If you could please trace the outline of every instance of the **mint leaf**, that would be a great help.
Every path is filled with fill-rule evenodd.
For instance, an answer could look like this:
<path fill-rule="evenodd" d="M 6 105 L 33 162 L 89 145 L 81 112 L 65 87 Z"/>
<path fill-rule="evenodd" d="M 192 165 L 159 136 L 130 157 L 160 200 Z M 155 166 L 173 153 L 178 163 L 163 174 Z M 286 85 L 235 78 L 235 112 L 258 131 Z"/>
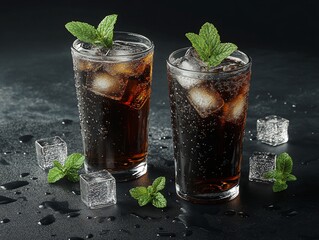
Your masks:
<path fill-rule="evenodd" d="M 220 44 L 220 37 L 217 30 L 213 24 L 206 22 L 201 28 L 199 34 L 205 41 L 207 48 L 208 46 L 208 51 L 211 52 Z"/>
<path fill-rule="evenodd" d="M 202 60 L 205 62 L 207 62 L 209 58 L 210 55 L 208 47 L 204 39 L 200 36 L 194 33 L 186 33 L 186 36 L 190 41 Z"/>
<path fill-rule="evenodd" d="M 154 192 L 157 192 L 163 190 L 165 188 L 165 184 L 166 180 L 165 177 L 159 177 L 155 179 L 152 185 L 152 186 L 154 190 Z"/>
<path fill-rule="evenodd" d="M 214 66 L 218 66 L 221 62 L 235 51 L 237 50 L 237 45 L 230 43 L 220 43 L 220 37 L 217 30 L 213 24 L 205 22 L 201 28 L 199 34 L 191 33 L 186 33 L 186 36 L 189 40 L 203 62 L 205 62 L 209 67 Z"/>
<path fill-rule="evenodd" d="M 74 21 L 67 23 L 65 26 L 68 31 L 77 38 L 82 41 L 88 43 L 95 44 L 99 37 L 98 32 L 92 25 L 86 23 L 75 21 Z"/>
<path fill-rule="evenodd" d="M 55 168 L 50 169 L 49 173 L 48 174 L 48 181 L 49 183 L 53 183 L 65 177 L 70 181 L 74 182 L 78 182 L 79 181 L 79 177 L 78 170 L 80 170 L 83 166 L 85 157 L 82 154 L 78 153 L 74 153 L 70 155 L 69 155 L 66 160 L 64 166 L 62 164 L 57 161 L 53 161 L 54 167 Z"/>
<path fill-rule="evenodd" d="M 280 181 L 276 181 L 273 186 L 273 191 L 275 192 L 279 192 L 287 189 L 288 188 L 288 184 L 287 186 L 286 182 Z"/>
<path fill-rule="evenodd" d="M 53 166 L 57 168 L 58 168 L 58 169 L 63 171 L 63 165 L 58 161 L 54 160 L 53 162 Z"/>
<path fill-rule="evenodd" d="M 144 206 L 149 203 L 152 199 L 152 197 L 148 194 L 144 195 L 143 195 L 138 198 L 138 202 L 139 206 Z"/>
<path fill-rule="evenodd" d="M 285 179 L 284 177 L 285 181 L 296 181 L 297 179 L 294 175 L 290 174 L 285 175 Z"/>
<path fill-rule="evenodd" d="M 292 159 L 289 155 L 288 153 L 282 153 L 277 157 L 276 164 L 276 170 L 281 171 L 283 173 L 291 173 L 292 171 L 293 163 Z"/>
<path fill-rule="evenodd" d="M 154 180 L 153 184 L 147 187 L 142 186 L 133 188 L 129 190 L 131 196 L 138 201 L 139 206 L 144 206 L 151 202 L 155 207 L 160 208 L 166 207 L 167 203 L 166 199 L 165 198 L 159 191 L 164 189 L 166 180 L 165 177 L 159 177 Z"/>
<path fill-rule="evenodd" d="M 47 178 L 49 183 L 54 183 L 61 179 L 65 176 L 65 173 L 63 171 L 56 167 L 55 167 L 51 169 L 50 168 L 48 175 L 48 177 Z"/>
<path fill-rule="evenodd" d="M 159 192 L 157 192 L 154 197 L 152 201 L 152 205 L 158 208 L 163 208 L 167 206 L 167 201 L 163 195 Z"/>
<path fill-rule="evenodd" d="M 117 16 L 116 14 L 112 14 L 112 15 L 107 16 L 102 20 L 98 26 L 97 30 L 104 46 L 108 48 L 112 46 L 113 40 L 113 36 L 114 26 L 117 20 Z"/>
<path fill-rule="evenodd" d="M 73 169 L 71 169 L 67 172 L 67 176 L 66 174 L 68 180 L 72 182 L 78 182 L 80 179 L 79 175 L 77 170 Z"/>
<path fill-rule="evenodd" d="M 282 153 L 277 157 L 276 164 L 276 169 L 272 171 L 270 171 L 264 174 L 264 177 L 270 179 L 274 179 L 275 181 L 273 187 L 273 191 L 275 192 L 279 192 L 287 189 L 288 188 L 287 181 L 296 181 L 297 179 L 292 173 L 291 175 L 293 164 L 292 158 L 290 157 L 288 153 Z"/>
<path fill-rule="evenodd" d="M 147 188 L 145 187 L 136 187 L 134 188 L 133 188 L 129 190 L 130 194 L 134 199 L 138 200 L 141 196 L 149 194 L 148 193 Z"/>
<path fill-rule="evenodd" d="M 73 169 L 78 170 L 82 168 L 84 163 L 85 158 L 82 154 L 78 153 L 74 153 L 70 155 L 66 159 L 64 167 L 67 171 L 71 169 Z"/>

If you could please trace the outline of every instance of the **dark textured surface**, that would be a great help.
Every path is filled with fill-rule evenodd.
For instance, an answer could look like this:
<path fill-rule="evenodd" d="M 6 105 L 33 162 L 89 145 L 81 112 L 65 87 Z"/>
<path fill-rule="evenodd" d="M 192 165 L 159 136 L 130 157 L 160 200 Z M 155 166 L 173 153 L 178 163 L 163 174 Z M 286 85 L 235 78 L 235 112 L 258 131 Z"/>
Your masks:
<path fill-rule="evenodd" d="M 249 32 L 248 26 L 231 31 L 228 18 L 219 13 L 219 26 L 225 25 L 225 34 L 231 39 L 238 39 L 241 49 L 253 57 L 253 73 L 243 158 L 242 176 L 240 186 L 240 196 L 229 203 L 205 206 L 195 205 L 177 199 L 174 188 L 174 168 L 172 156 L 172 139 L 158 140 L 162 136 L 171 136 L 165 60 L 171 51 L 186 44 L 182 33 L 189 29 L 181 26 L 181 33 L 170 36 L 172 30 L 166 30 L 161 24 L 159 11 L 165 9 L 164 2 L 157 9 L 150 8 L 147 17 L 154 11 L 155 22 L 163 33 L 149 30 L 157 27 L 144 20 L 132 11 L 125 13 L 129 6 L 112 4 L 105 13 L 104 9 L 72 4 L 49 6 L 36 4 L 4 6 L 1 10 L 0 20 L 6 33 L 1 39 L 0 76 L 0 184 L 15 181 L 28 181 L 29 185 L 13 190 L 0 190 L 0 195 L 8 198 L 0 198 L 0 239 L 67 239 L 71 237 L 84 237 L 93 233 L 93 239 L 155 239 L 158 233 L 174 233 L 176 238 L 201 239 L 319 239 L 318 220 L 319 209 L 318 194 L 319 183 L 317 179 L 319 167 L 318 147 L 319 123 L 318 55 L 308 50 L 307 41 L 314 41 L 319 38 L 311 30 L 303 29 L 306 39 L 302 40 L 298 37 L 289 44 L 296 44 L 297 48 L 280 48 L 266 39 L 263 45 L 261 30 L 253 33 L 253 39 L 258 39 L 256 44 L 249 44 L 249 37 L 240 34 Z M 149 170 L 147 175 L 135 181 L 117 184 L 118 204 L 112 207 L 90 211 L 72 191 L 79 189 L 78 184 L 71 184 L 64 181 L 50 186 L 46 181 L 46 173 L 37 166 L 34 143 L 36 139 L 58 135 L 68 143 L 69 153 L 82 150 L 71 59 L 69 49 L 72 39 L 63 28 L 63 24 L 76 17 L 93 23 L 112 11 L 123 15 L 117 29 L 140 32 L 150 37 L 156 44 L 150 124 Z M 290 183 L 287 191 L 274 194 L 270 185 L 248 182 L 248 159 L 253 151 L 287 152 L 295 159 L 294 172 L 299 181 Z M 290 142 L 277 147 L 271 147 L 255 141 L 256 119 L 269 114 L 276 114 L 290 120 Z M 169 181 L 164 193 L 168 200 L 168 207 L 164 211 L 148 206 L 141 209 L 127 193 L 131 187 L 149 183 L 159 175 L 165 175 Z M 284 27 L 294 20 L 289 15 L 299 11 L 293 3 L 285 13 L 289 20 L 282 21 L 272 32 L 280 39 L 280 30 L 291 33 Z M 65 208 L 75 210 L 77 214 L 68 215 L 67 211 L 58 212 L 51 208 L 39 208 L 40 204 L 54 199 Z M 310 29 L 316 10 L 309 1 L 305 6 L 310 16 L 296 25 L 299 30 L 309 21 Z M 189 25 L 195 30 L 203 21 L 211 20 L 206 11 L 202 19 L 195 14 L 190 15 L 201 19 Z M 19 143 L 19 136 L 32 134 L 34 138 L 26 143 Z M 42 226 L 37 223 L 46 216 L 54 223 Z M 262 18 L 265 13 L 253 23 L 253 27 L 259 24 L 269 26 Z M 281 7 L 271 15 L 270 22 L 275 21 Z M 51 21 L 48 28 L 41 28 L 50 16 Z M 72 124 L 62 124 L 63 119 L 72 119 Z M 189 226 L 188 231 L 184 226 L 177 217 Z M 183 4 L 182 11 L 191 9 Z M 21 178 L 20 173 L 31 173 Z M 138 11 L 139 4 L 132 8 Z M 258 16 L 259 11 L 250 13 Z M 306 10 L 301 8 L 301 15 Z M 31 27 L 35 26 L 33 34 Z M 23 42 L 16 40 L 23 38 Z"/>

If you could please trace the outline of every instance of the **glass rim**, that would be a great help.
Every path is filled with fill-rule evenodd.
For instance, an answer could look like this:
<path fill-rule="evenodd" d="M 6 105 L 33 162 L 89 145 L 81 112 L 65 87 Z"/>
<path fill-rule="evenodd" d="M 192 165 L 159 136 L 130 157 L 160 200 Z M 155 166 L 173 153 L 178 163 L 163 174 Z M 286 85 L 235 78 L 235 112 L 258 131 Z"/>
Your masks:
<path fill-rule="evenodd" d="M 135 33 L 131 32 L 121 31 L 114 31 L 114 35 L 119 34 L 136 37 L 136 38 L 144 40 L 150 44 L 145 46 L 147 46 L 147 48 L 136 53 L 122 54 L 114 56 L 109 56 L 105 55 L 105 56 L 92 55 L 79 51 L 75 46 L 78 42 L 83 42 L 78 39 L 74 40 L 71 47 L 72 52 L 74 52 L 79 55 L 89 59 L 100 60 L 105 60 L 105 61 L 109 60 L 113 61 L 118 59 L 119 60 L 123 59 L 125 57 L 130 57 L 133 59 L 136 57 L 145 55 L 150 52 L 154 49 L 154 43 L 148 38 L 140 34 Z M 114 40 L 112 41 L 116 40 L 118 39 L 112 39 Z"/>
<path fill-rule="evenodd" d="M 169 66 L 177 69 L 181 71 L 183 71 L 187 73 L 197 73 L 205 75 L 222 75 L 233 74 L 237 72 L 239 72 L 251 66 L 252 62 L 252 58 L 245 53 L 239 50 L 234 51 L 247 57 L 248 58 L 248 62 L 241 66 L 236 69 L 231 70 L 226 72 L 217 72 L 201 71 L 197 71 L 185 69 L 177 66 L 176 64 L 172 63 L 173 59 L 173 56 L 176 54 L 189 49 L 191 47 L 185 47 L 176 50 L 171 53 L 166 61 Z"/>

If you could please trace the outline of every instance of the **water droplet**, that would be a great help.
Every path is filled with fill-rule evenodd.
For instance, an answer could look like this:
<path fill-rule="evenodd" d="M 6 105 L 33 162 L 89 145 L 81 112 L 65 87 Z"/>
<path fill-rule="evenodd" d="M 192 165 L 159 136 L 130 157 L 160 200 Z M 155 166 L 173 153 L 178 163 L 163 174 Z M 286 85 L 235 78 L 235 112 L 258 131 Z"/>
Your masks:
<path fill-rule="evenodd" d="M 81 214 L 77 212 L 72 212 L 68 214 L 67 213 L 67 218 L 74 218 L 79 216 Z"/>
<path fill-rule="evenodd" d="M 39 178 L 35 177 L 32 177 L 29 179 L 33 180 L 37 180 Z"/>
<path fill-rule="evenodd" d="M 119 229 L 119 232 L 122 232 L 130 235 L 131 234 L 130 231 L 129 231 L 125 229 Z"/>
<path fill-rule="evenodd" d="M 89 220 L 93 218 L 90 216 L 85 217 Z"/>
<path fill-rule="evenodd" d="M 71 190 L 72 194 L 77 195 L 81 195 L 81 194 L 80 190 L 72 190 L 72 192 Z"/>
<path fill-rule="evenodd" d="M 236 215 L 236 211 L 234 210 L 228 210 L 224 212 L 224 215 L 228 216 L 232 216 Z"/>
<path fill-rule="evenodd" d="M 9 222 L 11 221 L 7 218 L 3 218 L 5 219 L 0 220 L 0 224 L 4 224 Z"/>
<path fill-rule="evenodd" d="M 25 181 L 14 181 L 12 182 L 6 183 L 1 185 L 0 188 L 4 189 L 5 190 L 11 190 L 25 186 L 29 184 L 29 182 Z"/>
<path fill-rule="evenodd" d="M 113 216 L 109 216 L 107 219 L 107 221 L 114 221 L 116 218 Z"/>
<path fill-rule="evenodd" d="M 18 216 L 19 215 L 23 214 L 21 212 L 17 212 Z"/>
<path fill-rule="evenodd" d="M 49 225 L 55 222 L 55 217 L 51 214 L 49 215 L 48 215 L 43 218 L 39 220 L 38 224 L 41 225 Z"/>
<path fill-rule="evenodd" d="M 26 143 L 30 141 L 33 137 L 32 135 L 23 135 L 25 136 L 20 136 L 19 138 L 19 142 L 22 143 Z"/>
<path fill-rule="evenodd" d="M 297 215 L 298 213 L 296 210 L 292 209 L 282 212 L 282 215 L 286 217 L 292 217 Z"/>
<path fill-rule="evenodd" d="M 176 234 L 174 233 L 162 232 L 164 233 L 157 233 L 157 237 L 176 237 Z"/>
<path fill-rule="evenodd" d="M 83 238 L 77 237 L 72 237 L 68 238 L 68 240 L 85 240 Z"/>
<path fill-rule="evenodd" d="M 239 214 L 238 215 L 243 218 L 247 218 L 250 216 L 246 213 L 241 211 L 237 213 Z"/>
<path fill-rule="evenodd" d="M 86 234 L 86 239 L 89 239 L 94 237 L 94 235 L 92 234 L 88 234 L 87 236 Z"/>
<path fill-rule="evenodd" d="M 134 227 L 138 229 L 138 228 L 142 227 L 138 224 L 134 225 Z"/>
<path fill-rule="evenodd" d="M 14 194 L 16 195 L 20 195 L 21 193 L 21 191 L 15 191 Z"/>
<path fill-rule="evenodd" d="M 69 205 L 68 202 L 49 201 L 48 201 L 44 201 L 46 202 L 42 202 L 39 206 L 39 208 L 44 208 L 44 209 L 48 208 L 56 212 L 58 212 L 62 214 L 65 214 L 73 212 L 77 212 L 80 210 L 76 209 L 71 209 L 67 206 Z"/>
<path fill-rule="evenodd" d="M 51 195 L 51 193 L 50 192 L 46 192 L 43 194 L 47 195 Z"/>
<path fill-rule="evenodd" d="M 68 125 L 72 124 L 73 120 L 68 119 L 64 119 L 60 122 L 64 125 Z"/>
<path fill-rule="evenodd" d="M 296 108 L 296 105 L 294 104 L 291 105 L 293 106 L 291 107 Z"/>
<path fill-rule="evenodd" d="M 157 229 L 162 231 L 163 229 L 163 227 L 157 227 L 159 228 Z"/>
<path fill-rule="evenodd" d="M 30 173 L 28 173 L 24 172 L 26 173 L 21 173 L 20 176 L 22 178 L 30 175 Z"/>

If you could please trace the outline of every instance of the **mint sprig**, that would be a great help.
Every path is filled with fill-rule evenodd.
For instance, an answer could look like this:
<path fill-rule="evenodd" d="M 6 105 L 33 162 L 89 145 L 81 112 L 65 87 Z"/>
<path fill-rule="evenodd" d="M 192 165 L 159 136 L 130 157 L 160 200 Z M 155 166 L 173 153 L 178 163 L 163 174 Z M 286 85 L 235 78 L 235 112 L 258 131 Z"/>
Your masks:
<path fill-rule="evenodd" d="M 230 43 L 221 43 L 219 34 L 217 30 L 213 24 L 207 22 L 200 28 L 199 34 L 191 33 L 186 33 L 186 36 L 189 40 L 203 62 L 207 64 L 208 67 L 214 66 L 218 66 L 222 61 L 234 52 L 237 48 L 236 44 Z"/>
<path fill-rule="evenodd" d="M 282 153 L 277 157 L 276 162 L 276 169 L 268 172 L 264 174 L 264 177 L 268 179 L 274 179 L 275 181 L 273 186 L 273 190 L 274 192 L 278 192 L 286 190 L 288 188 L 287 181 L 295 181 L 298 179 L 292 174 L 293 163 L 292 159 L 289 155 L 288 153 Z"/>
<path fill-rule="evenodd" d="M 105 17 L 99 24 L 97 28 L 87 23 L 77 21 L 73 21 L 66 24 L 65 26 L 68 31 L 77 38 L 81 41 L 95 45 L 101 46 L 106 48 L 110 48 L 112 46 L 113 40 L 113 36 L 114 26 L 117 20 L 117 16 L 116 14 L 112 14 Z"/>
<path fill-rule="evenodd" d="M 78 182 L 79 180 L 79 176 L 78 172 L 83 166 L 85 158 L 82 154 L 78 153 L 74 153 L 70 155 L 69 155 L 66 160 L 64 166 L 59 162 L 57 161 L 53 161 L 54 168 L 50 169 L 48 174 L 48 178 L 47 178 L 49 183 L 54 183 L 65 177 L 67 177 L 68 180 L 72 182 Z"/>
<path fill-rule="evenodd" d="M 165 177 L 159 177 L 154 180 L 153 184 L 147 187 L 141 186 L 133 188 L 129 190 L 131 196 L 138 201 L 139 206 L 144 206 L 151 202 L 153 203 L 151 204 L 157 208 L 163 208 L 167 206 L 167 201 L 162 193 L 158 192 L 165 188 L 165 184 L 166 180 Z"/>

